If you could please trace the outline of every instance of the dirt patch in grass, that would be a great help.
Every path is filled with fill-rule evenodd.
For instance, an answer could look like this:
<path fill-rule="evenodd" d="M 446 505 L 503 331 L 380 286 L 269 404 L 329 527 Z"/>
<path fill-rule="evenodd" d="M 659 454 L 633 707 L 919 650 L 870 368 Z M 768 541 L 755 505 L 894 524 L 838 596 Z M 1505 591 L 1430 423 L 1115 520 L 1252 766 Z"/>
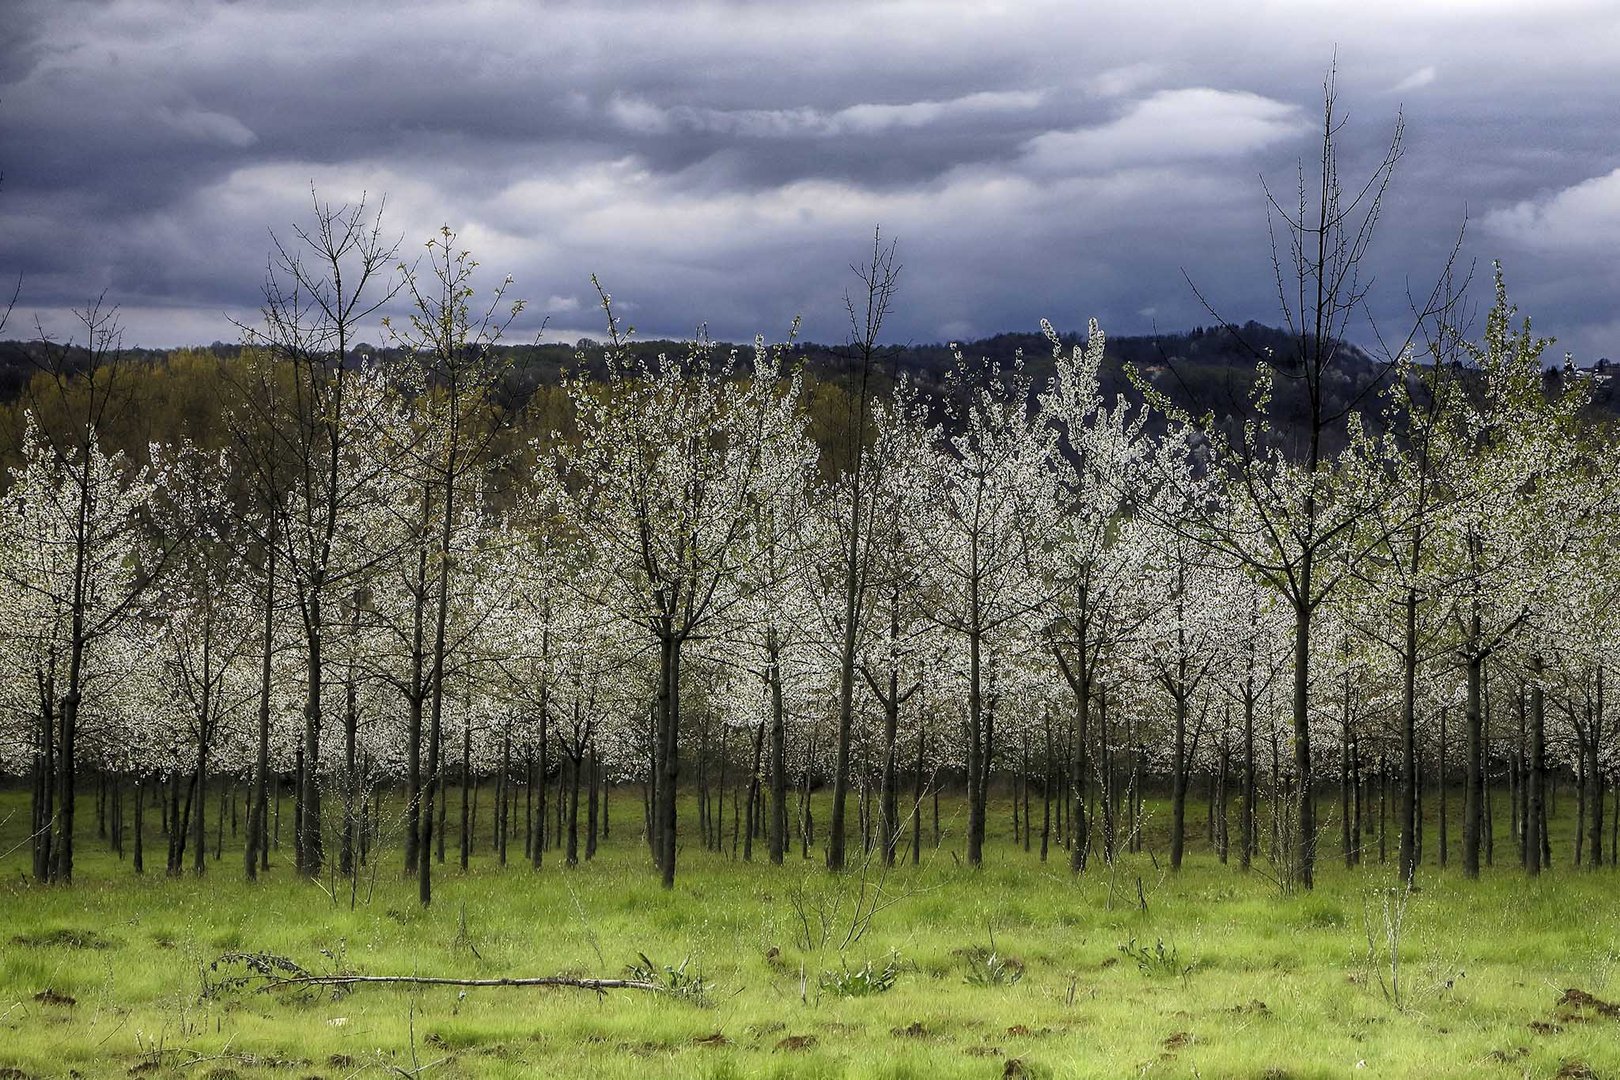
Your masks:
<path fill-rule="evenodd" d="M 890 1035 L 897 1038 L 927 1038 L 930 1034 L 929 1029 L 920 1021 L 914 1021 L 908 1025 L 891 1029 Z"/>
<path fill-rule="evenodd" d="M 1578 1059 L 1566 1059 L 1561 1064 L 1559 1069 L 1554 1075 L 1556 1080 L 1598 1080 L 1598 1074 L 1586 1063 Z"/>
<path fill-rule="evenodd" d="M 1528 1025 L 1531 1031 L 1539 1035 L 1551 1035 L 1559 1033 L 1563 1031 L 1562 1025 L 1545 1021 L 1533 1021 Z"/>
<path fill-rule="evenodd" d="M 1004 1080 L 1011 1078 L 1029 1078 L 1032 1074 L 1020 1058 L 1010 1058 L 1005 1063 L 1002 1074 Z"/>
<path fill-rule="evenodd" d="M 53 947 L 98 950 L 113 948 L 116 943 L 94 930 L 75 928 L 57 928 L 57 929 L 14 935 L 10 940 L 13 945 L 34 948 L 46 948 Z"/>
<path fill-rule="evenodd" d="M 1165 1050 L 1172 1052 L 1178 1051 L 1190 1044 L 1193 1040 L 1192 1033 L 1185 1031 L 1178 1031 L 1167 1037 L 1162 1044 Z"/>
<path fill-rule="evenodd" d="M 709 1035 L 696 1037 L 692 1040 L 694 1045 L 721 1048 L 730 1044 L 730 1040 L 725 1037 L 723 1033 L 718 1030 Z"/>
<path fill-rule="evenodd" d="M 792 1052 L 805 1051 L 814 1047 L 818 1041 L 816 1036 L 812 1034 L 805 1034 L 801 1035 L 790 1035 L 778 1041 L 775 1047 L 776 1051 L 787 1051 Z"/>
<path fill-rule="evenodd" d="M 1566 990 L 1556 1003 L 1555 1015 L 1558 1020 L 1566 1022 L 1583 1022 L 1599 1017 L 1614 1019 L 1620 1019 L 1620 1005 L 1602 1000 L 1587 992 L 1576 988 L 1571 988 Z"/>
<path fill-rule="evenodd" d="M 33 1000 L 44 1005 L 70 1007 L 76 1005 L 76 999 L 71 996 L 60 993 L 51 988 L 47 988 L 33 995 Z"/>

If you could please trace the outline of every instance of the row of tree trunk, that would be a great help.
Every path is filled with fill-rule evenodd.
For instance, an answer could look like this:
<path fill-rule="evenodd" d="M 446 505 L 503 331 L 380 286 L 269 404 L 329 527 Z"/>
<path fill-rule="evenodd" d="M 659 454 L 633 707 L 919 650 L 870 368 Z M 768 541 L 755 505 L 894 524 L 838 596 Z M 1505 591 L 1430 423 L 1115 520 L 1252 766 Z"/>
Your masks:
<path fill-rule="evenodd" d="M 1413 799 L 1412 851 L 1422 862 L 1425 790 L 1437 798 L 1438 866 L 1452 860 L 1454 785 L 1461 779 L 1461 859 L 1466 874 L 1495 862 L 1491 775 L 1506 780 L 1510 832 L 1523 867 L 1533 874 L 1552 864 L 1547 824 L 1557 770 L 1547 767 L 1545 696 L 1534 678 L 1515 689 L 1516 730 L 1491 745 L 1485 738 L 1486 694 L 1471 695 L 1463 717 L 1460 778 L 1450 768 L 1460 752 L 1449 713 L 1441 711 L 1433 763 L 1420 762 L 1403 788 L 1401 763 L 1384 751 L 1369 761 L 1347 713 L 1341 743 L 1338 795 L 1340 847 L 1347 867 L 1363 861 L 1375 830 L 1380 862 L 1387 856 L 1390 816 L 1400 843 L 1403 798 Z M 1045 858 L 1053 847 L 1069 849 L 1073 866 L 1143 848 L 1147 762 L 1133 720 L 1111 724 L 1106 691 L 1096 689 L 1089 724 L 1061 723 L 1049 715 L 1037 741 L 1026 735 L 1001 752 L 1011 794 L 1013 841 Z M 756 840 L 768 845 L 774 863 L 787 851 L 791 817 L 804 855 L 815 845 L 811 774 L 787 775 L 784 715 L 746 729 L 699 726 L 695 768 L 699 840 L 708 848 L 751 857 Z M 582 857 L 590 859 L 608 826 L 607 791 L 592 731 L 578 726 L 552 762 L 528 749 L 516 760 L 508 738 L 494 782 L 491 848 L 505 864 L 521 791 L 525 857 L 539 866 L 545 851 L 559 848 L 570 866 Z M 1202 728 L 1188 739 L 1186 710 L 1178 710 L 1170 773 L 1170 866 L 1179 868 L 1185 846 L 1189 790 L 1197 778 L 1204 784 L 1207 839 L 1224 862 L 1233 849 L 1245 869 L 1261 854 L 1260 804 L 1279 806 L 1298 796 L 1283 768 L 1280 735 L 1271 730 L 1257 748 L 1252 701 L 1247 701 L 1238 730 L 1219 742 L 1216 768 L 1195 775 L 1188 764 Z M 150 806 L 167 841 L 166 870 L 203 872 L 210 842 L 203 802 L 208 757 L 199 751 L 196 771 L 159 777 L 96 773 L 97 833 L 125 854 L 126 802 L 134 812 L 134 867 L 144 870 L 143 823 Z M 929 768 L 927 733 L 918 736 L 912 768 L 903 768 L 895 728 L 886 724 L 881 747 L 859 742 L 851 759 L 861 849 L 892 865 L 909 831 L 914 862 L 919 856 L 925 800 L 934 798 L 934 841 L 937 845 L 939 770 Z M 1605 797 L 1612 789 L 1603 770 L 1603 678 L 1598 672 L 1583 700 L 1571 694 L 1559 702 L 1576 736 L 1574 862 L 1592 866 L 1616 862 L 1620 801 L 1606 814 Z M 219 858 L 228 816 L 233 839 L 244 819 L 249 826 L 248 866 L 262 869 L 280 842 L 284 778 L 272 775 L 273 807 L 264 803 L 264 785 L 220 779 L 212 847 Z M 33 859 L 36 878 L 51 880 L 60 838 L 61 777 L 55 767 L 56 727 L 41 720 L 32 789 Z M 362 791 L 363 762 L 350 761 L 341 785 L 340 870 L 356 874 L 384 826 L 378 788 Z M 470 742 L 464 737 L 459 759 L 461 866 L 471 859 L 481 786 L 471 766 Z M 301 755 L 292 783 L 295 854 L 301 866 L 310 861 L 304 795 L 309 788 Z M 971 803 L 986 807 L 995 697 L 986 696 L 984 761 L 969 780 Z M 644 822 L 649 838 L 658 837 L 660 783 L 644 786 Z M 1267 856 L 1285 853 L 1286 816 L 1273 814 Z M 436 860 L 443 862 L 449 798 L 436 805 Z M 1032 816 L 1033 798 L 1039 798 L 1039 827 Z M 1261 792 L 1258 775 L 1273 778 Z"/>

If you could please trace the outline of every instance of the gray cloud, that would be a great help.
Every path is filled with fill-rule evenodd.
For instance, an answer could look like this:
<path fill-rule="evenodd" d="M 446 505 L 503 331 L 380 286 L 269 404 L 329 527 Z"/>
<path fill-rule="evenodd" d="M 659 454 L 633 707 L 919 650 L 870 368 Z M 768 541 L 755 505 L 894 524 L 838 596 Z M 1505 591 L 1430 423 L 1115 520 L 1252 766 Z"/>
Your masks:
<path fill-rule="evenodd" d="M 533 5 L 512 2 L 280 4 L 22 0 L 0 53 L 0 271 L 23 274 L 27 311 L 65 331 L 64 310 L 107 289 L 136 343 L 161 345 L 234 336 L 226 316 L 253 317 L 272 231 L 307 218 L 311 183 L 325 199 L 387 198 L 386 222 L 412 248 L 447 221 L 496 278 L 509 272 L 561 335 L 594 330 L 588 274 L 601 273 L 644 335 L 685 334 L 705 320 L 716 337 L 781 331 L 801 312 L 810 337 L 839 337 L 842 293 L 875 223 L 900 240 L 906 277 L 892 329 L 900 339 L 931 340 L 1030 327 L 1041 315 L 1073 327 L 1094 313 L 1116 334 L 1211 321 L 1182 272 L 1229 318 L 1276 318 L 1259 175 L 1291 191 L 1295 160 L 1312 152 L 1325 65 L 1340 58 L 1346 176 L 1375 162 L 1403 104 L 1410 137 L 1376 253 L 1380 320 L 1398 321 L 1406 292 L 1434 273 L 1467 213 L 1466 259 L 1503 258 L 1520 304 L 1579 354 L 1614 352 L 1620 162 L 1610 114 L 1620 82 L 1611 14 L 1600 0 L 1469 0 L 1334 2 L 1120 5 L 1094 11 L 1043 0 L 994 7 L 973 2 Z"/>

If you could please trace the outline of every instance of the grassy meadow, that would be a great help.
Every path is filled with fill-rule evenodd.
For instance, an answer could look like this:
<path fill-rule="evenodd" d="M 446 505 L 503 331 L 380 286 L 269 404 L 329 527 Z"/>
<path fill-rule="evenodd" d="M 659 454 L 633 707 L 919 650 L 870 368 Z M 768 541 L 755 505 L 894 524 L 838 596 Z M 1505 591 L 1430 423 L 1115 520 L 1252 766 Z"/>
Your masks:
<path fill-rule="evenodd" d="M 924 844 L 922 867 L 831 876 L 794 849 L 785 868 L 733 860 L 686 842 L 674 893 L 661 891 L 644 851 L 628 791 L 615 798 L 617 828 L 593 861 L 568 870 L 554 851 L 538 873 L 523 863 L 521 838 L 503 871 L 482 845 L 463 874 L 452 845 L 430 909 L 420 908 L 391 841 L 355 889 L 297 880 L 285 846 L 260 884 L 245 883 L 229 842 L 203 878 L 165 876 L 161 838 L 149 837 L 148 872 L 140 878 L 95 838 L 91 806 L 72 887 L 40 887 L 27 881 L 26 792 L 0 793 L 0 1077 L 98 1077 L 792 1077 L 1553 1077 L 1620 1076 L 1620 947 L 1620 876 L 1567 869 L 1568 845 L 1555 849 L 1559 868 L 1535 881 L 1500 865 L 1474 884 L 1429 865 L 1403 910 L 1389 895 L 1394 863 L 1344 870 L 1329 827 L 1316 890 L 1284 897 L 1265 872 L 1221 865 L 1202 842 L 1201 813 L 1187 867 L 1175 877 L 1161 869 L 1163 843 L 1150 831 L 1148 852 L 1071 878 L 1057 850 L 1047 865 L 1012 842 L 1009 807 L 996 809 L 984 869 L 971 873 L 951 855 L 966 815 L 947 804 L 943 845 Z M 378 986 L 343 992 L 230 985 L 245 967 L 214 962 L 230 952 L 284 955 L 308 971 L 461 976 L 617 976 L 646 965 L 677 992 Z M 1392 942 L 1398 942 L 1399 1001 L 1390 992 Z"/>

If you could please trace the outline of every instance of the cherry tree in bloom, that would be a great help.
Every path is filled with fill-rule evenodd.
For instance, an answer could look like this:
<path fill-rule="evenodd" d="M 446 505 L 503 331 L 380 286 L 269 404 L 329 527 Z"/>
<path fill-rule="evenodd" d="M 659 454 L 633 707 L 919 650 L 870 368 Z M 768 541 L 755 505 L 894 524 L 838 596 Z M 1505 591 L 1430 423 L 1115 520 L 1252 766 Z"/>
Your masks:
<path fill-rule="evenodd" d="M 569 380 L 568 392 L 576 413 L 577 442 L 560 445 L 540 459 L 536 477 L 542 500 L 559 507 L 575 528 L 586 557 L 606 572 L 612 585 L 603 602 L 609 611 L 647 631 L 658 649 L 657 735 L 654 745 L 653 849 L 664 885 L 674 886 L 676 785 L 679 778 L 682 656 L 688 642 L 712 632 L 742 595 L 736 587 L 742 564 L 760 550 L 747 539 L 755 524 L 755 509 L 780 491 L 803 482 L 803 462 L 780 448 L 795 445 L 804 425 L 798 377 L 781 373 L 782 354 L 758 341 L 747 371 L 735 351 L 721 358 L 699 343 L 683 359 L 663 355 L 650 362 L 633 356 L 604 293 L 612 342 L 605 356 L 606 381 Z"/>
<path fill-rule="evenodd" d="M 145 543 L 142 528 L 154 487 L 144 471 L 120 454 L 104 454 L 93 424 L 85 427 L 78 442 L 52 440 L 29 412 L 25 418 L 20 465 L 14 469 L 10 488 L 0 500 L 0 572 L 15 594 L 5 635 L 21 669 L 31 673 L 37 699 L 31 743 L 34 779 L 32 829 L 35 876 L 42 880 L 72 880 L 77 768 L 86 697 L 95 690 L 99 651 L 131 618 L 145 578 L 163 559 Z"/>
<path fill-rule="evenodd" d="M 1014 623 L 1031 618 L 1047 600 L 1045 566 L 1051 555 L 1059 516 L 1052 462 L 1057 436 L 1031 408 L 1031 388 L 1020 364 L 1004 375 L 973 368 L 959 355 L 951 380 L 953 398 L 965 400 L 957 434 L 940 437 L 928 473 L 919 532 L 925 555 L 926 589 L 936 622 L 947 632 L 960 636 L 967 653 L 967 779 L 969 799 L 967 862 L 981 865 L 991 761 L 995 746 L 993 714 L 986 710 L 987 681 L 1001 643 L 996 639 Z"/>

